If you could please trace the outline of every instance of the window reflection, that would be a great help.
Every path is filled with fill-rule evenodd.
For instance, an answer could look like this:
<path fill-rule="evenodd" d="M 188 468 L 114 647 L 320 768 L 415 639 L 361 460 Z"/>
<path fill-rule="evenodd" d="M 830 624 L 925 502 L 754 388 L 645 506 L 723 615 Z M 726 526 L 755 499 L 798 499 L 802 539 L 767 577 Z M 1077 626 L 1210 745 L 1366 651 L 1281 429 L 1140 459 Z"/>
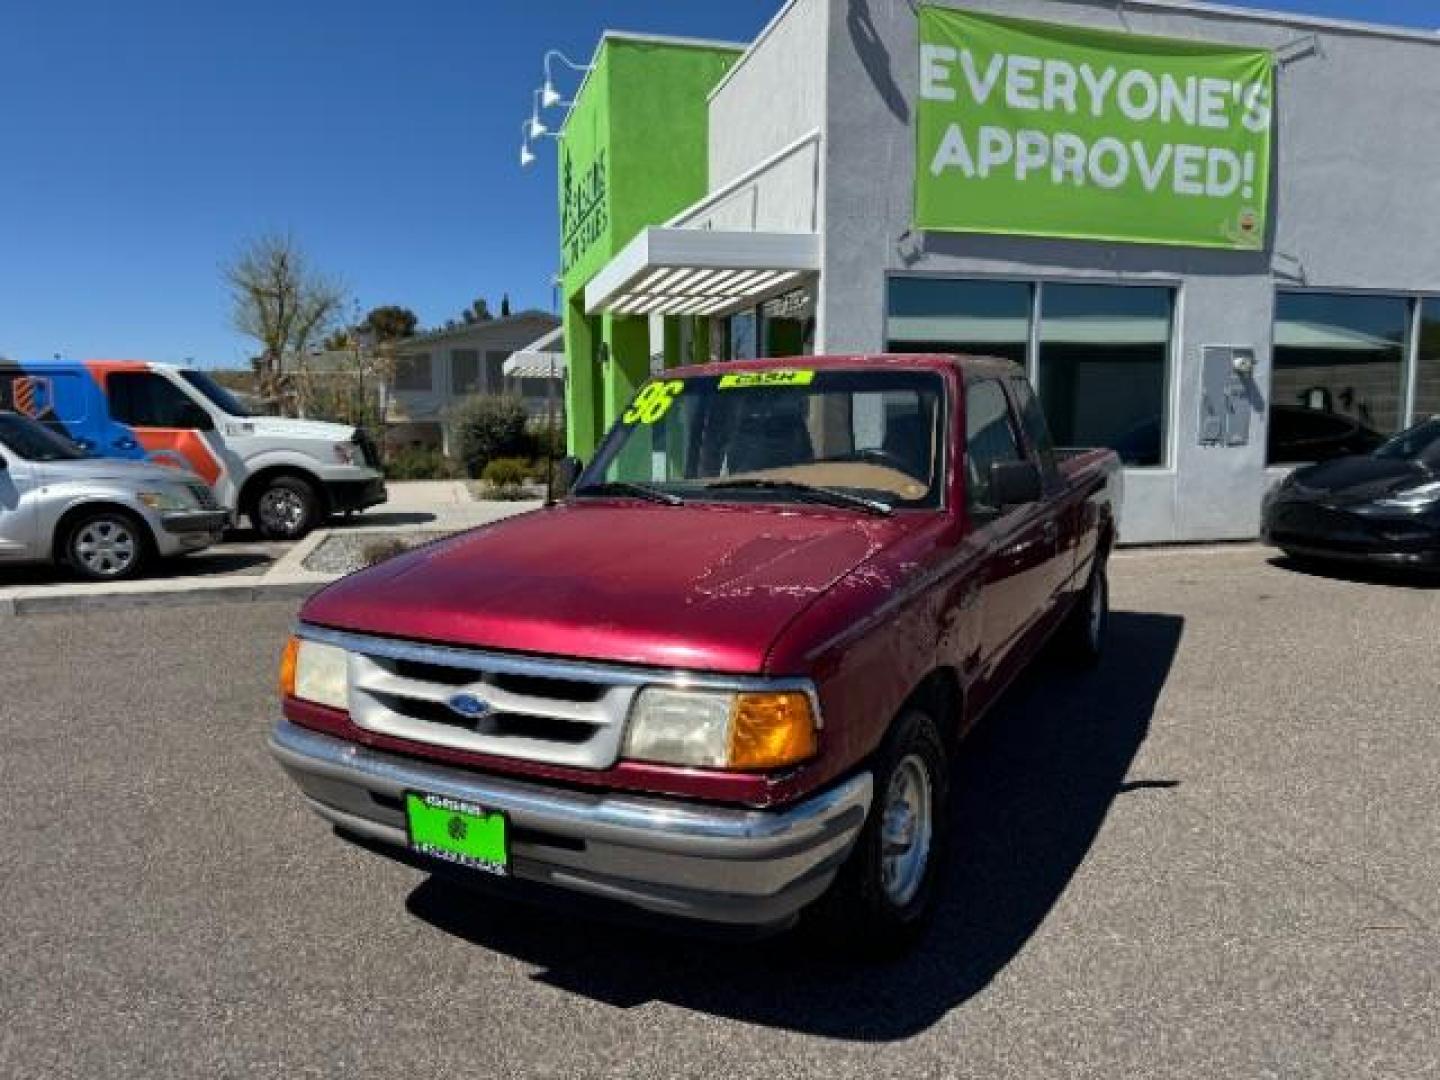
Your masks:
<path fill-rule="evenodd" d="M 889 351 L 904 353 L 954 353 L 1000 357 L 1024 366 L 1028 346 L 1032 285 L 1023 282 L 966 280 L 931 278 L 895 278 L 890 281 L 887 332 Z"/>
<path fill-rule="evenodd" d="M 1169 288 L 1120 286 L 1045 284 L 1042 291 L 1038 393 L 1056 443 L 1062 446 L 1104 446 L 1116 449 L 1125 464 L 1132 466 L 1157 466 L 1163 463 L 1166 437 L 1166 388 L 1173 294 Z"/>
<path fill-rule="evenodd" d="M 1306 462 L 1371 451 L 1402 426 L 1404 353 L 1410 303 L 1405 298 L 1313 293 L 1280 293 L 1277 298 L 1272 375 L 1268 460 L 1273 464 Z"/>

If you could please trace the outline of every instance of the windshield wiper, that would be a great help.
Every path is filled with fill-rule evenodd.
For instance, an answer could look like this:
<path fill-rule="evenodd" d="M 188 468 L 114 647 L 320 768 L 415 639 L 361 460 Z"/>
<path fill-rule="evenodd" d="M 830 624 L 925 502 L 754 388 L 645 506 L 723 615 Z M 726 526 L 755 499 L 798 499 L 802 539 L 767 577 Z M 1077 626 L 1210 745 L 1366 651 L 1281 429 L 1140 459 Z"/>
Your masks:
<path fill-rule="evenodd" d="M 575 490 L 574 495 L 581 496 L 591 493 L 600 495 L 609 494 L 630 495 L 653 502 L 674 506 L 682 505 L 685 500 L 677 495 L 648 485 L 622 480 L 613 480 L 590 484 Z"/>
<path fill-rule="evenodd" d="M 795 481 L 771 480 L 756 478 L 737 478 L 712 482 L 705 485 L 706 490 L 753 490 L 789 493 L 811 501 L 841 507 L 858 509 L 879 516 L 891 516 L 895 510 L 890 504 L 832 488 L 815 486 Z"/>

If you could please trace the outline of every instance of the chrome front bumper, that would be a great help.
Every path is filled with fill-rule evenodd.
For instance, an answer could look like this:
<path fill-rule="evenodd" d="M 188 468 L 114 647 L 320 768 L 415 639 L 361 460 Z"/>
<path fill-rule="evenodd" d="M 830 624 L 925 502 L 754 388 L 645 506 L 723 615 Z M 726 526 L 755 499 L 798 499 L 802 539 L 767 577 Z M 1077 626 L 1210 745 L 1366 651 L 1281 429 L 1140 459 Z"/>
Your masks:
<path fill-rule="evenodd" d="M 807 800 L 775 812 L 722 807 L 652 797 L 587 793 L 501 778 L 370 750 L 281 720 L 269 738 L 272 751 L 319 815 L 342 829 L 403 854 L 407 846 L 402 794 L 411 790 L 448 796 L 508 814 L 511 824 L 511 868 L 514 878 L 618 901 L 654 913 L 710 922 L 757 926 L 782 925 L 825 891 L 849 852 L 868 812 L 872 796 L 872 775 L 863 772 Z"/>

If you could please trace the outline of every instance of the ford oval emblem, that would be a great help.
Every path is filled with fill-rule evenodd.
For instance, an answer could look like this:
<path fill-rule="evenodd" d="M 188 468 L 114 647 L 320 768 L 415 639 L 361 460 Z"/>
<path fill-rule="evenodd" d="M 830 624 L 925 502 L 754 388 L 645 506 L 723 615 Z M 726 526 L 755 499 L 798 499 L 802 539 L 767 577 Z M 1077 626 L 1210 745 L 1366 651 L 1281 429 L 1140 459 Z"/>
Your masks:
<path fill-rule="evenodd" d="M 492 706 L 480 697 L 469 693 L 463 693 L 450 698 L 448 704 L 452 711 L 469 719 L 480 719 L 492 711 Z"/>

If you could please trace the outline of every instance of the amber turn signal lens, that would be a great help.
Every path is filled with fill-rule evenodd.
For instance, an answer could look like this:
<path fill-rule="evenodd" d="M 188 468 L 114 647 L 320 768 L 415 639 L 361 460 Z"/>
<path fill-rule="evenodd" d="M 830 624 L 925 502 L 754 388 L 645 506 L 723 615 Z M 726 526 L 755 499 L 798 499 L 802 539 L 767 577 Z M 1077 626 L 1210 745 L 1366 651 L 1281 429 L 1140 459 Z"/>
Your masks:
<path fill-rule="evenodd" d="M 766 769 L 792 765 L 814 756 L 818 748 L 816 721 L 808 694 L 799 691 L 739 693 L 734 703 L 730 733 L 729 767 L 737 769 Z"/>
<path fill-rule="evenodd" d="M 286 642 L 280 662 L 279 687 L 282 697 L 293 697 L 295 693 L 297 665 L 300 645 L 300 639 L 292 635 Z"/>

